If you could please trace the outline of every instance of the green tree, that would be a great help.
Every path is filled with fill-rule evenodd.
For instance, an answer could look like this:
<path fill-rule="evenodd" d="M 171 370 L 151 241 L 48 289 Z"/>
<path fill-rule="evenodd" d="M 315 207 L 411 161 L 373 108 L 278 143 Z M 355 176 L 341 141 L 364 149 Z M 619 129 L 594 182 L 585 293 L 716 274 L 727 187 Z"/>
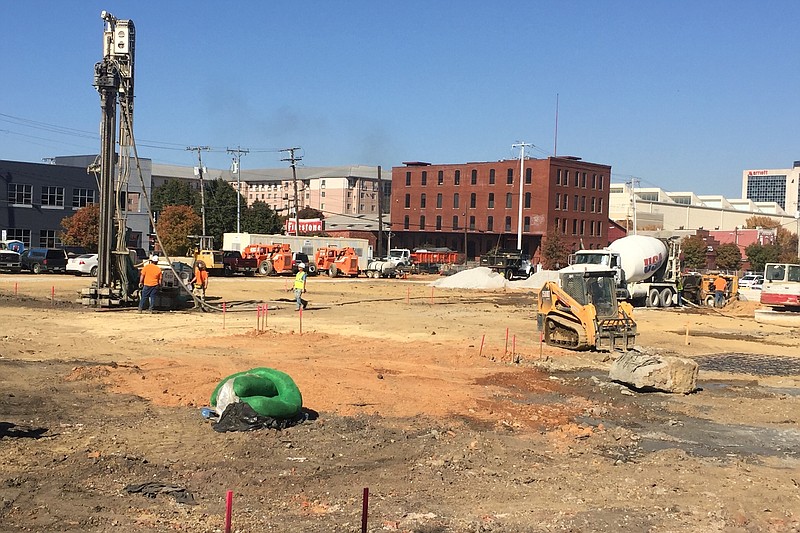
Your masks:
<path fill-rule="evenodd" d="M 222 234 L 236 231 L 236 218 L 237 208 L 236 197 L 238 193 L 230 184 L 221 178 L 217 178 L 206 186 L 206 234 L 214 237 L 214 245 L 218 250 L 222 245 Z M 240 210 L 244 211 L 248 202 L 242 197 L 239 201 Z"/>
<path fill-rule="evenodd" d="M 796 233 L 790 231 L 777 221 L 765 216 L 753 216 L 745 220 L 745 227 L 750 228 L 757 228 L 776 229 L 776 233 L 775 246 L 777 247 L 778 255 L 777 259 L 771 260 L 766 262 L 772 262 L 776 261 L 783 262 L 795 262 L 798 258 L 798 237 Z M 771 256 L 774 251 L 767 251 L 767 256 Z"/>
<path fill-rule="evenodd" d="M 282 220 L 265 202 L 258 200 L 242 211 L 241 220 L 241 228 L 243 232 L 262 234 L 271 234 L 280 233 L 282 229 Z"/>
<path fill-rule="evenodd" d="M 306 206 L 298 211 L 297 215 L 299 219 L 320 219 L 320 220 L 324 219 L 324 212 L 314 209 L 310 207 Z"/>
<path fill-rule="evenodd" d="M 719 245 L 716 249 L 716 260 L 717 268 L 727 270 L 737 270 L 740 268 L 742 260 L 741 252 L 736 244 L 732 243 L 725 243 Z"/>
<path fill-rule="evenodd" d="M 97 250 L 99 238 L 99 226 L 100 208 L 99 204 L 89 204 L 75 212 L 72 216 L 61 219 L 61 225 L 64 229 L 60 236 L 60 240 L 66 245 L 83 247 L 89 250 Z"/>
<path fill-rule="evenodd" d="M 705 241 L 702 237 L 695 235 L 684 237 L 681 244 L 684 266 L 695 270 L 707 268 L 707 253 L 708 247 Z"/>
<path fill-rule="evenodd" d="M 745 247 L 745 253 L 751 266 L 751 270 L 758 272 L 763 272 L 766 263 L 780 261 L 780 250 L 778 246 L 774 244 L 767 244 L 763 245 L 755 243 Z"/>
<path fill-rule="evenodd" d="M 151 209 L 155 212 L 160 212 L 165 207 L 171 205 L 183 205 L 193 207 L 198 213 L 200 209 L 200 193 L 184 180 L 176 179 L 170 179 L 160 186 L 153 189 L 151 197 Z"/>
<path fill-rule="evenodd" d="M 164 247 L 164 251 L 169 255 L 184 256 L 189 255 L 193 242 L 187 236 L 199 234 L 202 229 L 202 219 L 190 206 L 165 206 L 162 210 L 156 225 L 156 230 Z"/>
<path fill-rule="evenodd" d="M 560 232 L 555 230 L 548 233 L 544 240 L 542 247 L 542 261 L 544 269 L 553 270 L 567 266 L 568 264 L 570 252 L 566 244 L 563 240 Z"/>

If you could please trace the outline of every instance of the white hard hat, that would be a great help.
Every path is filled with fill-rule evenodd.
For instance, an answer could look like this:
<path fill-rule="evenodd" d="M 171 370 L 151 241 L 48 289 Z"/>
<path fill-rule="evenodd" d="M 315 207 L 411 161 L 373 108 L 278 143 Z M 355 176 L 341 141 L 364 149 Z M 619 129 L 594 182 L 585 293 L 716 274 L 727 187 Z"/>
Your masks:
<path fill-rule="evenodd" d="M 159 259 L 159 256 L 156 254 L 155 254 L 151 256 L 150 260 L 154 263 L 158 263 Z"/>
<path fill-rule="evenodd" d="M 297 265 L 298 268 L 305 268 L 306 265 L 302 262 L 298 262 Z"/>

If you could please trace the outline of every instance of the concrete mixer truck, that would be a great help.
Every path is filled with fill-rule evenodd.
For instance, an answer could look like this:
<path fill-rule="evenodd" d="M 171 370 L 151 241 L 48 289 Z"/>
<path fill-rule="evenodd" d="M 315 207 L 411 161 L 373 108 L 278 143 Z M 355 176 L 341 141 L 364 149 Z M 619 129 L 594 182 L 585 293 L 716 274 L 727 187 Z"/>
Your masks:
<path fill-rule="evenodd" d="M 669 307 L 677 302 L 678 282 L 680 275 L 680 238 L 660 239 L 654 237 L 638 235 L 631 235 L 612 242 L 607 248 L 592 250 L 579 250 L 571 258 L 571 265 L 589 264 L 605 266 L 617 271 L 617 294 L 619 299 L 631 300 L 635 305 L 646 305 L 650 307 Z"/>

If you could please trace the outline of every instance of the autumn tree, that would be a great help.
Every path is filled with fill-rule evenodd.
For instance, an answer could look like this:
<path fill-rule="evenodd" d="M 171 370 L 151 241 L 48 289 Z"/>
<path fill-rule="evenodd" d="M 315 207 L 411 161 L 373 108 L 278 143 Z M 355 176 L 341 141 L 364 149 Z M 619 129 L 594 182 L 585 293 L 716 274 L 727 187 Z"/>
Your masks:
<path fill-rule="evenodd" d="M 61 220 L 61 225 L 64 229 L 60 236 L 61 243 L 71 246 L 79 246 L 89 250 L 97 250 L 99 239 L 99 226 L 100 208 L 99 204 L 89 204 L 75 212 L 75 214 Z"/>
<path fill-rule="evenodd" d="M 316 209 L 306 206 L 298 211 L 297 215 L 298 219 L 324 219 L 324 213 Z"/>
<path fill-rule="evenodd" d="M 704 239 L 697 235 L 692 235 L 684 238 L 681 243 L 684 267 L 695 270 L 707 268 L 707 253 L 708 247 Z"/>
<path fill-rule="evenodd" d="M 776 259 L 766 262 L 795 262 L 798 258 L 798 235 L 784 227 L 780 222 L 765 216 L 754 216 L 746 219 L 744 228 L 755 228 L 776 229 L 776 236 L 774 244 L 777 249 L 778 256 Z M 756 254 L 760 256 L 765 254 L 770 257 L 774 254 L 774 250 L 768 249 L 763 252 L 756 248 L 754 248 Z"/>
<path fill-rule="evenodd" d="M 732 243 L 725 243 L 719 245 L 716 249 L 716 262 L 717 268 L 725 270 L 737 270 L 741 267 L 742 257 L 741 252 L 736 244 Z"/>
<path fill-rule="evenodd" d="M 763 272 L 766 263 L 780 261 L 780 251 L 777 245 L 773 244 L 765 244 L 763 245 L 755 243 L 745 247 L 745 253 L 751 266 L 751 270 L 758 272 Z"/>
<path fill-rule="evenodd" d="M 542 248 L 542 254 L 543 268 L 549 270 L 555 270 L 567 266 L 569 258 L 570 252 L 559 231 L 553 230 L 546 235 Z"/>
<path fill-rule="evenodd" d="M 182 256 L 188 255 L 193 246 L 193 241 L 187 236 L 199 234 L 202 229 L 202 221 L 199 215 L 189 206 L 166 206 L 162 210 L 156 225 L 156 230 L 159 236 L 165 252 L 169 255 Z"/>

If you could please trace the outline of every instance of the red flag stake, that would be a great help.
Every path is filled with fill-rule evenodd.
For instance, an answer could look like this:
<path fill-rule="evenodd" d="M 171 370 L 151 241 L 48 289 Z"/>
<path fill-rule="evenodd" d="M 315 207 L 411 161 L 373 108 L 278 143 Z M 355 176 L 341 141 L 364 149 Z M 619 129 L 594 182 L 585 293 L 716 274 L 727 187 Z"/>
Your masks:
<path fill-rule="evenodd" d="M 299 310 L 299 333 L 302 334 L 302 325 L 303 311 L 303 307 L 301 306 Z"/>
<path fill-rule="evenodd" d="M 54 286 L 51 286 L 51 306 L 54 305 L 55 298 L 54 293 L 55 295 L 55 291 Z"/>
<path fill-rule="evenodd" d="M 257 303 L 257 322 L 256 331 L 260 333 L 261 317 L 261 305 Z"/>
<path fill-rule="evenodd" d="M 516 335 L 512 335 L 512 362 L 519 362 L 517 361 L 516 352 L 516 346 L 515 348 L 516 342 Z"/>
<path fill-rule="evenodd" d="M 505 337 L 505 352 L 504 352 L 507 356 L 508 352 L 508 348 L 509 332 L 508 328 L 506 328 Z"/>
<path fill-rule="evenodd" d="M 479 356 L 482 356 L 482 352 L 484 345 L 485 338 L 485 334 L 482 335 L 482 336 L 479 353 Z"/>
<path fill-rule="evenodd" d="M 222 303 L 223 322 L 223 329 L 225 329 L 225 323 L 226 307 L 226 303 L 224 300 Z"/>
<path fill-rule="evenodd" d="M 226 500 L 225 523 L 225 533 L 231 533 L 232 513 L 232 509 L 233 491 L 228 490 L 226 494 Z"/>

